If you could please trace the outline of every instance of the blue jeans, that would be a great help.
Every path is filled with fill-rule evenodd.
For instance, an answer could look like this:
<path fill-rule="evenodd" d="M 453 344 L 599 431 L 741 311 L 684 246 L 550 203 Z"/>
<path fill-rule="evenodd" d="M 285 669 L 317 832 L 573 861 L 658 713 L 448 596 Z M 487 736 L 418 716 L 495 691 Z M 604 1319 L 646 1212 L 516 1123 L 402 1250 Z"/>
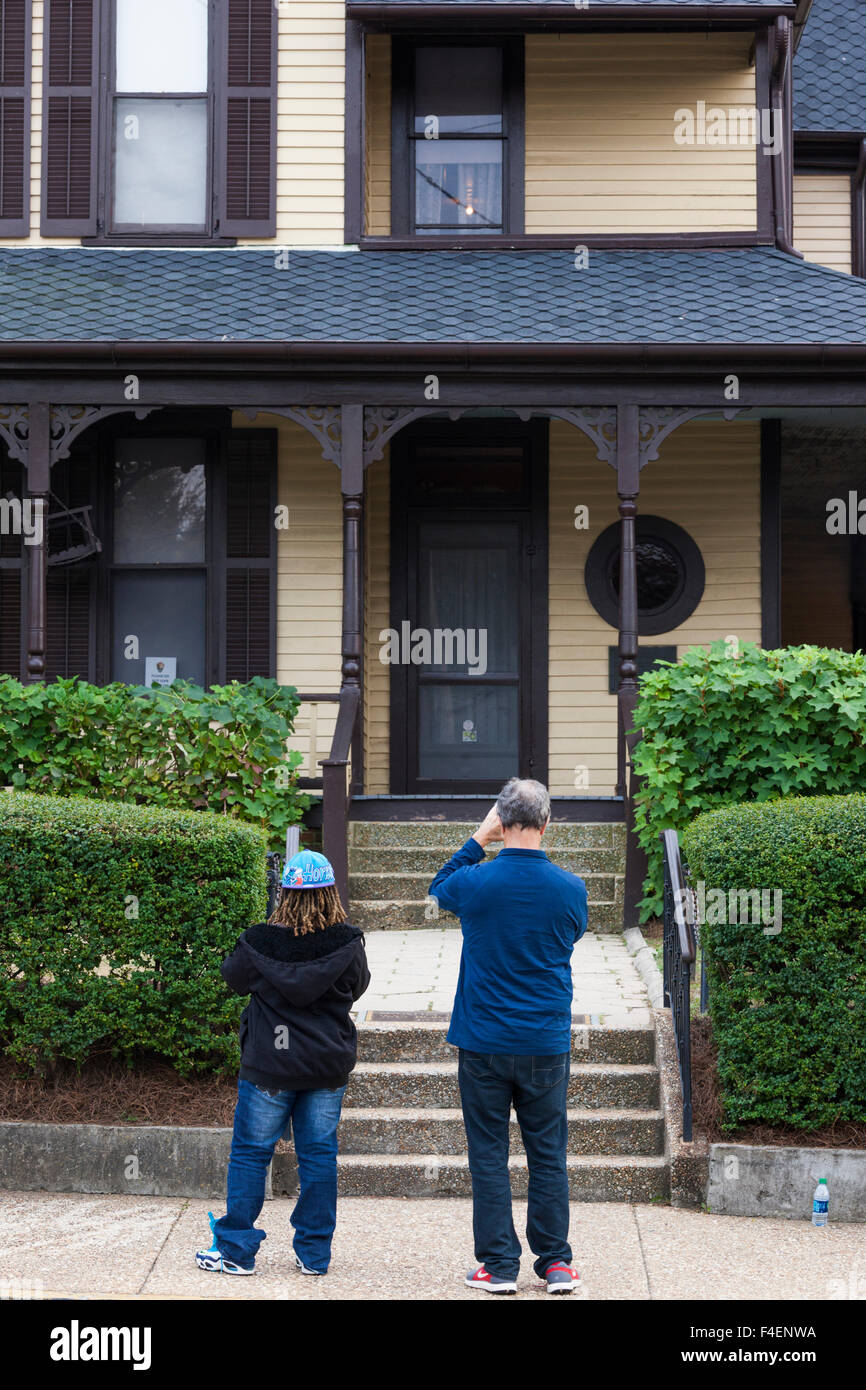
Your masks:
<path fill-rule="evenodd" d="M 325 1090 L 267 1092 L 245 1080 L 239 1080 L 227 1184 L 227 1214 L 215 1223 L 216 1241 L 221 1254 L 245 1267 L 252 1267 L 265 1231 L 254 1227 L 264 1202 L 267 1171 L 279 1138 L 293 1135 L 300 1180 L 300 1193 L 290 1219 L 296 1233 L 292 1246 L 305 1266 L 324 1273 L 329 1266 L 337 1203 L 337 1132 L 345 1087 L 333 1091 Z"/>
<path fill-rule="evenodd" d="M 486 1055 L 460 1049 L 458 1071 L 473 1193 L 473 1226 L 476 1257 L 492 1275 L 513 1280 L 518 1275 L 521 1246 L 513 1226 L 511 1188 L 508 1168 L 510 1112 L 513 1103 L 522 1135 L 528 1163 L 528 1191 L 527 1240 L 536 1257 L 534 1269 L 542 1278 L 552 1263 L 572 1261 L 572 1251 L 568 1241 L 569 1201 L 567 1166 L 567 1092 L 570 1068 L 570 1053 L 548 1056 Z"/>

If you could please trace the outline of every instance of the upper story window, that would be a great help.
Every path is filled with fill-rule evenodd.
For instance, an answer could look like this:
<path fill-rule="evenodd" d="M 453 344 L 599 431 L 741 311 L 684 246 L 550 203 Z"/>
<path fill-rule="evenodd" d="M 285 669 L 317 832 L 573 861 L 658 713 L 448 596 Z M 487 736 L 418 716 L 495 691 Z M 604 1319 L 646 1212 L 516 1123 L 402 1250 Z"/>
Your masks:
<path fill-rule="evenodd" d="M 205 0 L 116 0 L 114 33 L 113 142 L 111 169 L 112 230 L 163 228 L 202 232 L 208 231 L 210 115 L 209 14 Z"/>
<path fill-rule="evenodd" d="M 46 0 L 42 218 L 42 234 L 144 242 L 203 241 L 274 236 L 276 212 L 276 112 L 278 8 L 272 0 Z"/>
<path fill-rule="evenodd" d="M 504 150 L 503 81 L 503 56 L 501 48 L 478 48 L 418 47 L 414 55 L 414 120 L 410 137 L 414 146 L 414 231 L 502 231 L 502 177 Z"/>
<path fill-rule="evenodd" d="M 392 123 L 392 203 L 395 232 L 431 236 L 513 232 L 522 230 L 522 45 L 518 43 L 394 43 L 393 62 Z"/>

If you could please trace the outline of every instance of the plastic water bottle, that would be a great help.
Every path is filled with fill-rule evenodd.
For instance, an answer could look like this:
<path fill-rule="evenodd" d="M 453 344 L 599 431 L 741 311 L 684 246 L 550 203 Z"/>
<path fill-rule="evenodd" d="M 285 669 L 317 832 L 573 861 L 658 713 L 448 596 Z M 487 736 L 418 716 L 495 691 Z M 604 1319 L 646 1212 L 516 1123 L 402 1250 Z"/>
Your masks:
<path fill-rule="evenodd" d="M 813 1197 L 812 1225 L 816 1227 L 826 1227 L 829 1217 L 829 1192 L 825 1178 L 819 1178 Z"/>

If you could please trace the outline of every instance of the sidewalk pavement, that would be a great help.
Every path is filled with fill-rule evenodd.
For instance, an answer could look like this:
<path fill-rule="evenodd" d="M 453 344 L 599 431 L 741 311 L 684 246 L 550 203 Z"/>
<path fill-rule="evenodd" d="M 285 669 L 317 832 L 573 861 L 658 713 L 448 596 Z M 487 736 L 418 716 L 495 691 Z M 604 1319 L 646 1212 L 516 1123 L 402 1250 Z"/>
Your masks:
<path fill-rule="evenodd" d="M 439 928 L 427 930 L 370 932 L 365 939 L 372 980 L 369 991 L 357 1002 L 357 1019 L 388 1012 L 450 1014 L 458 977 L 463 934 L 458 929 Z M 621 934 L 599 934 L 587 932 L 575 947 L 571 961 L 574 984 L 573 1015 L 586 1024 L 650 1026 L 651 1022 L 647 992 Z"/>
<path fill-rule="evenodd" d="M 267 1230 L 254 1278 L 236 1278 L 197 1271 L 193 1251 L 210 1244 L 206 1202 L 143 1197 L 0 1193 L 0 1298 L 23 1296 L 145 1299 L 428 1300 L 493 1299 L 461 1283 L 473 1259 L 469 1200 L 342 1198 L 330 1274 L 324 1279 L 305 1278 L 293 1270 L 289 1199 L 267 1202 L 259 1223 Z M 573 1203 L 571 1237 L 584 1288 L 576 1301 L 721 1299 L 782 1300 L 866 1298 L 866 1263 L 862 1225 L 832 1224 L 818 1231 L 807 1221 L 735 1218 L 649 1205 Z M 555 1304 L 570 1301 L 546 1298 L 524 1250 L 518 1296 Z M 515 1224 L 519 1234 L 525 1226 L 525 1202 L 515 1202 Z"/>

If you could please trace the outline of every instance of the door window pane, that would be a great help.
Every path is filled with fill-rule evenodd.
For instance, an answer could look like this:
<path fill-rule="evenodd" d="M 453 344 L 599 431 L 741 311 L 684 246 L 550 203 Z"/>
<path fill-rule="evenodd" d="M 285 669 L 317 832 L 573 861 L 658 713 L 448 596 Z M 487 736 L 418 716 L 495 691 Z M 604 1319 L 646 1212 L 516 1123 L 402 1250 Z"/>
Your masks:
<path fill-rule="evenodd" d="M 146 658 L 176 658 L 178 678 L 204 685 L 206 674 L 206 577 L 204 572 L 150 572 L 116 572 L 113 577 L 113 618 L 111 680 L 133 684 L 144 683 Z M 128 660 L 126 638 L 133 635 L 138 639 L 138 659 Z"/>
<path fill-rule="evenodd" d="M 452 685 L 442 684 L 422 686 L 419 690 L 419 745 L 418 772 L 421 779 L 448 780 L 505 780 L 519 772 L 518 711 L 518 691 L 516 686 L 476 686 L 467 682 Z"/>
<path fill-rule="evenodd" d="M 479 534 L 479 527 L 468 524 L 423 523 L 419 529 L 419 578 L 418 627 L 430 632 L 435 653 L 437 631 L 440 635 L 438 659 L 419 670 L 471 675 L 474 681 L 486 675 L 517 676 L 519 659 L 520 597 L 519 589 L 520 533 L 517 524 L 505 523 L 495 528 L 495 536 Z M 460 646 L 468 659 L 460 663 L 450 658 L 461 655 Z M 446 633 L 456 633 L 458 640 L 444 638 Z"/>
<path fill-rule="evenodd" d="M 206 100 L 120 98 L 116 100 L 115 125 L 114 226 L 165 226 L 203 230 L 206 224 L 208 116 Z"/>
<path fill-rule="evenodd" d="M 206 482 L 203 441 L 188 439 L 128 439 L 116 440 L 115 451 L 114 503 L 114 562 L 124 564 L 203 563 L 205 558 Z"/>
<path fill-rule="evenodd" d="M 431 47 L 416 48 L 415 85 L 415 133 L 423 135 L 429 128 L 428 117 L 436 116 L 439 134 L 498 134 L 502 132 L 502 49 L 486 47 Z"/>
<path fill-rule="evenodd" d="M 190 93 L 207 91 L 207 0 L 116 0 L 116 91 L 121 92 L 163 92 Z"/>

